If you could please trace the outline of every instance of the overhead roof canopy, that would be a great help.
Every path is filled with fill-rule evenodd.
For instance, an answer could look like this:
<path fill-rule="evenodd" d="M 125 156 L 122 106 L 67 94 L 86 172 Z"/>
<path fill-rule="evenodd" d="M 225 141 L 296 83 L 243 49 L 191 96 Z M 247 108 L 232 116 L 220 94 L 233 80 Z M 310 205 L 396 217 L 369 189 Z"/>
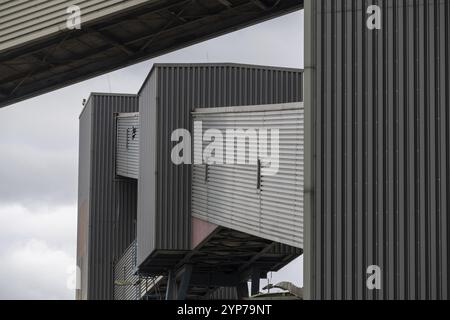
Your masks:
<path fill-rule="evenodd" d="M 79 0 L 75 1 L 55 0 L 4 1 L 0 6 L 0 108 L 4 106 L 127 66 L 225 33 L 303 8 L 303 0 L 115 0 Z M 82 30 L 70 30 L 65 27 L 67 17 L 66 6 L 77 2 L 82 11 Z"/>

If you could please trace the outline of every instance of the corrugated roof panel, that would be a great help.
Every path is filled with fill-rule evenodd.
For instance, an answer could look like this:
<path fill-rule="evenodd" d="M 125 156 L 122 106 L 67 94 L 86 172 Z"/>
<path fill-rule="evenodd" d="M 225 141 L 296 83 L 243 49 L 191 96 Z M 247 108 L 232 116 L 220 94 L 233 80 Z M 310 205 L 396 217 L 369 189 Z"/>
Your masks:
<path fill-rule="evenodd" d="M 82 23 L 88 23 L 105 17 L 109 15 L 147 3 L 152 3 L 159 0 L 75 0 L 71 1 L 63 0 L 39 0 L 19 1 L 21 0 L 0 4 L 0 51 L 10 48 L 28 41 L 35 41 L 42 37 L 46 37 L 59 32 L 68 31 L 67 26 L 67 20 L 70 15 L 66 10 L 72 5 L 76 5 L 80 7 L 82 15 Z"/>
<path fill-rule="evenodd" d="M 0 107 L 4 106 L 114 70 L 174 50 L 247 26 L 296 10 L 302 6 L 303 0 L 265 0 L 269 6 L 269 10 L 261 10 L 255 1 L 247 0 L 230 0 L 228 5 L 221 1 L 199 0 L 195 1 L 183 0 L 82 0 L 72 1 L 50 0 L 27 0 L 1 2 L 0 16 Z M 66 20 L 70 16 L 66 11 L 68 4 L 80 4 L 82 15 L 81 30 L 68 30 Z"/>

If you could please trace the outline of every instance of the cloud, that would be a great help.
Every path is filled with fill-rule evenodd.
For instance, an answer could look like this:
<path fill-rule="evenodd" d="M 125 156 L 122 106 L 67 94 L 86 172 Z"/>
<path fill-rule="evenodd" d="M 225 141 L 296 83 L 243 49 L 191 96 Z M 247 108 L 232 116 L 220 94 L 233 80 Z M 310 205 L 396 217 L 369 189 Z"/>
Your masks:
<path fill-rule="evenodd" d="M 0 251 L 8 243 L 16 243 L 38 239 L 44 241 L 56 249 L 67 251 L 75 251 L 76 243 L 76 221 L 77 211 L 75 203 L 73 206 L 55 207 L 48 206 L 42 207 L 27 208 L 19 205 L 5 206 L 0 206 Z"/>
<path fill-rule="evenodd" d="M 50 204 L 56 205 L 73 203 L 76 198 L 77 182 L 77 152 L 73 150 L 62 151 L 56 150 L 47 150 L 37 147 L 26 145 L 16 147 L 0 143 L 0 148 L 4 148 L 0 160 L 0 176 L 2 181 L 0 184 L 0 203 L 20 203 L 27 206 Z"/>
<path fill-rule="evenodd" d="M 45 242 L 35 239 L 20 244 L 16 244 L 0 255 L 2 263 L 0 266 L 0 281 L 1 285 L 0 294 L 0 299 L 47 300 L 63 299 L 68 300 L 74 298 L 74 291 L 67 288 L 67 284 L 70 274 L 70 266 L 74 266 L 75 260 L 62 250 L 55 250 L 49 247 Z"/>
<path fill-rule="evenodd" d="M 67 284 L 70 275 L 68 272 L 69 268 L 75 265 L 76 229 L 76 207 L 44 207 L 31 210 L 17 205 L 13 206 L 0 207 L 0 299 L 74 299 L 74 291 L 68 289 Z"/>
<path fill-rule="evenodd" d="M 268 275 L 268 280 L 273 284 L 278 284 L 276 283 L 287 281 L 292 283 L 299 287 L 303 287 L 303 255 L 289 264 L 279 271 Z M 265 287 L 266 283 L 267 285 L 267 281 L 263 282 Z"/>

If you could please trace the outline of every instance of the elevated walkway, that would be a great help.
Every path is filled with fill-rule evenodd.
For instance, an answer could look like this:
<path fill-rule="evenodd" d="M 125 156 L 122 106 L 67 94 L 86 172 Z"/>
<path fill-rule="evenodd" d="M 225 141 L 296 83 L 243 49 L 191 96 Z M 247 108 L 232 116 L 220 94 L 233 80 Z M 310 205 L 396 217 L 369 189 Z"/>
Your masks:
<path fill-rule="evenodd" d="M 257 294 L 259 290 L 259 280 L 266 277 L 268 272 L 279 270 L 303 253 L 301 249 L 292 247 L 223 227 L 217 226 L 208 236 L 191 251 L 183 256 L 176 265 L 162 274 L 156 275 L 162 267 L 149 265 L 144 269 L 137 270 L 134 261 L 136 246 L 135 241 L 115 266 L 115 299 L 195 299 L 240 299 L 248 297 L 247 282 L 252 279 L 252 294 Z"/>

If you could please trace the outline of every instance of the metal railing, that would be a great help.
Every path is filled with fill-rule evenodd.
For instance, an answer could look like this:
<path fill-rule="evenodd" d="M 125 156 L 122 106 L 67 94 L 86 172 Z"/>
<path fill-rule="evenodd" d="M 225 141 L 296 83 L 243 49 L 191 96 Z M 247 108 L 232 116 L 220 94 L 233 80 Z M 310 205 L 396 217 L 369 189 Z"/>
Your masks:
<path fill-rule="evenodd" d="M 137 273 L 137 243 L 135 239 L 124 253 L 118 262 L 114 265 L 114 300 L 141 300 L 154 284 L 156 280 L 156 277 L 146 277 L 142 276 Z"/>

